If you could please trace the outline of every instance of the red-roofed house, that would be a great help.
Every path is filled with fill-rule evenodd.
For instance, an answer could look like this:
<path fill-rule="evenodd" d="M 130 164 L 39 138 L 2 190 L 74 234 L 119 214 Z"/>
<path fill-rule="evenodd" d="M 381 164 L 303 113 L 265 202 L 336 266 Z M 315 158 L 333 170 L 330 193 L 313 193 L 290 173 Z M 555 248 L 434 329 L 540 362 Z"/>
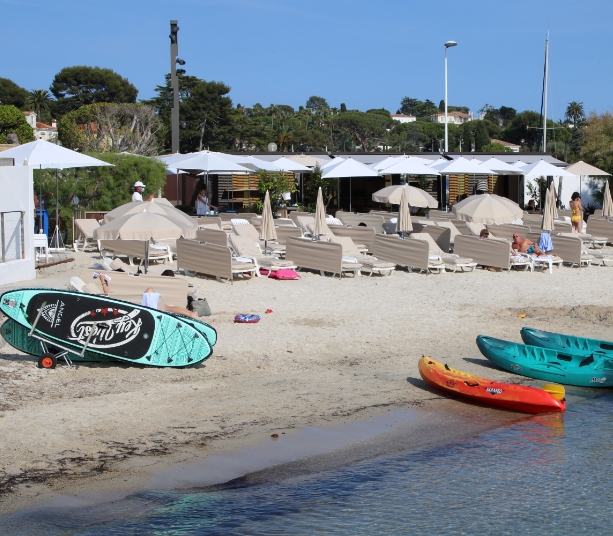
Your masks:
<path fill-rule="evenodd" d="M 52 124 L 50 125 L 37 121 L 37 114 L 32 111 L 23 111 L 24 115 L 28 123 L 33 129 L 35 138 L 38 140 L 42 140 L 57 143 L 57 127 L 56 120 L 52 118 Z"/>

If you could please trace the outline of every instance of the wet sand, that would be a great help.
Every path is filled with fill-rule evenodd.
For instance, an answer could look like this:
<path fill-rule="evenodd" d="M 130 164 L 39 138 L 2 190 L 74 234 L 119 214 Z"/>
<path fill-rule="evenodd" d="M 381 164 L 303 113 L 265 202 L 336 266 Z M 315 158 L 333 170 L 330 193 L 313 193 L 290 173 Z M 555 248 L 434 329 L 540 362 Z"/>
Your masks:
<path fill-rule="evenodd" d="M 52 371 L 36 369 L 34 360 L 5 345 L 0 350 L 0 511 L 7 512 L 57 493 L 128 491 L 152 484 L 151 476 L 183 463 L 196 463 L 210 455 L 225 454 L 270 440 L 271 434 L 287 435 L 307 427 L 322 427 L 370 418 L 394 409 L 432 410 L 449 403 L 422 382 L 417 370 L 417 359 L 426 354 L 466 371 L 499 380 L 528 381 L 495 368 L 478 352 L 473 340 L 479 332 L 519 341 L 519 329 L 524 325 L 610 339 L 613 314 L 611 302 L 613 270 L 602 266 L 585 269 L 558 268 L 552 273 L 496 273 L 480 271 L 464 274 L 420 275 L 399 271 L 389 278 L 329 279 L 307 271 L 299 281 L 276 281 L 263 278 L 226 285 L 202 277 L 189 278 L 208 299 L 215 314 L 207 319 L 218 330 L 219 340 L 212 357 L 200 366 L 181 370 L 146 368 L 127 365 L 81 365 L 72 371 L 63 365 Z M 76 254 L 76 262 L 57 269 L 26 285 L 65 288 L 70 276 L 96 261 L 94 254 Z M 233 324 L 234 314 L 245 312 L 259 313 L 263 320 L 256 325 Z M 169 265 L 154 266 L 151 273 L 159 273 Z M 461 433 L 455 426 L 450 434 Z"/>

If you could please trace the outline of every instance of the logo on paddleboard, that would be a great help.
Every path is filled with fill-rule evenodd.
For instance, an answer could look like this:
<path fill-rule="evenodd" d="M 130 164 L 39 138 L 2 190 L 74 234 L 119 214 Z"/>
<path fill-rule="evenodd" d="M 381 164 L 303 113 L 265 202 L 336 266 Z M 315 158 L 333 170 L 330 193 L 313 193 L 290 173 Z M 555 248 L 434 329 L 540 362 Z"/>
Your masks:
<path fill-rule="evenodd" d="M 84 313 L 76 318 L 71 325 L 69 339 L 85 345 L 92 330 L 94 330 L 88 346 L 94 348 L 112 348 L 126 345 L 139 335 L 143 321 L 138 316 L 140 312 L 137 308 L 129 312 L 125 310 L 114 308 L 100 308 Z"/>
<path fill-rule="evenodd" d="M 511 369 L 515 371 L 519 371 L 523 369 L 522 368 L 520 365 L 515 364 L 511 364 L 510 367 Z"/>
<path fill-rule="evenodd" d="M 46 305 L 43 309 L 42 313 L 42 317 L 51 325 L 51 329 L 59 326 L 64 312 L 64 302 L 59 300 L 54 304 Z"/>
<path fill-rule="evenodd" d="M 503 392 L 503 389 L 499 388 L 493 388 L 489 387 L 485 389 L 487 390 L 486 391 L 493 395 L 500 394 Z"/>
<path fill-rule="evenodd" d="M 607 378 L 605 377 L 600 378 L 594 377 L 593 377 L 590 382 L 591 383 L 598 383 L 602 384 L 606 382 Z"/>

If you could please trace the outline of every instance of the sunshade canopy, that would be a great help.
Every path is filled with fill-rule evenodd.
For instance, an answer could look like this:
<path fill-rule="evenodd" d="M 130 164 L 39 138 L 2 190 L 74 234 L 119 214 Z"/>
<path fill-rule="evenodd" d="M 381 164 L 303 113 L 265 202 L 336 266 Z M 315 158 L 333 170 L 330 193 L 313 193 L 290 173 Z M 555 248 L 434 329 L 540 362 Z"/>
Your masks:
<path fill-rule="evenodd" d="M 436 165 L 434 169 L 438 170 L 441 174 L 485 174 L 489 175 L 496 173 L 489 168 L 480 164 L 478 160 L 469 160 L 463 157 L 460 157 L 451 161 L 445 165 Z"/>
<path fill-rule="evenodd" d="M 164 198 L 154 198 L 153 200 L 141 202 L 130 202 L 120 206 L 107 213 L 104 217 L 105 222 L 109 222 L 129 214 L 135 214 L 145 212 L 160 214 L 169 216 L 178 220 L 183 221 L 186 226 L 197 227 L 197 225 L 193 219 L 183 212 L 177 209 Z"/>
<path fill-rule="evenodd" d="M 422 159 L 409 157 L 400 157 L 397 161 L 388 167 L 379 170 L 380 173 L 385 175 L 392 174 L 426 175 L 440 175 L 440 173 L 435 169 L 428 166 L 423 163 Z"/>
<path fill-rule="evenodd" d="M 70 150 L 56 144 L 42 140 L 33 141 L 2 152 L 2 158 L 13 158 L 16 166 L 22 166 L 26 160 L 28 165 L 39 167 L 45 169 L 58 169 L 99 166 L 113 166 L 108 163 L 75 151 Z"/>
<path fill-rule="evenodd" d="M 480 194 L 471 196 L 453 205 L 452 210 L 458 218 L 470 222 L 486 224 L 497 224 L 510 223 L 515 220 L 521 218 L 523 214 L 522 208 L 516 203 L 506 198 L 491 194 Z"/>
<path fill-rule="evenodd" d="M 386 168 L 395 163 L 398 161 L 399 157 L 391 157 L 391 156 L 383 159 L 378 162 L 371 164 L 370 167 L 371 167 L 377 171 L 379 171 Z"/>
<path fill-rule="evenodd" d="M 273 162 L 278 168 L 278 169 L 291 172 L 308 172 L 312 170 L 305 165 L 300 163 L 295 162 L 293 159 L 282 157 Z"/>
<path fill-rule="evenodd" d="M 229 156 L 233 156 L 232 161 L 256 171 L 258 171 L 261 169 L 272 172 L 279 171 L 282 169 L 274 162 L 265 161 L 252 156 L 246 156 L 226 155 Z"/>
<path fill-rule="evenodd" d="M 310 167 L 314 167 L 317 165 L 321 165 L 329 161 L 327 158 L 321 158 L 309 155 L 299 154 L 301 155 L 294 155 L 287 158 L 295 162 L 304 166 Z"/>
<path fill-rule="evenodd" d="M 326 179 L 331 178 L 360 177 L 372 177 L 379 176 L 379 173 L 374 170 L 370 167 L 350 157 L 345 160 L 338 165 L 327 169 L 328 170 L 323 170 L 322 178 Z"/>
<path fill-rule="evenodd" d="M 98 240 L 113 240 L 117 239 L 132 240 L 166 239 L 191 238 L 196 238 L 196 229 L 185 225 L 183 221 L 164 215 L 147 212 L 142 212 L 135 214 L 127 214 L 103 225 L 97 228 L 94 232 L 94 238 Z"/>
<path fill-rule="evenodd" d="M 331 167 L 339 165 L 339 164 L 345 160 L 345 159 L 341 157 L 337 157 L 325 163 L 320 166 L 322 170 L 331 168 Z"/>
<path fill-rule="evenodd" d="M 396 225 L 396 232 L 407 232 L 413 230 L 412 222 L 410 216 L 408 196 L 407 194 L 408 186 L 404 185 L 401 190 L 401 196 L 398 217 Z"/>
<path fill-rule="evenodd" d="M 545 177 L 549 176 L 576 177 L 575 173 L 571 173 L 562 168 L 557 167 L 541 159 L 540 161 L 529 164 L 523 167 L 523 176 L 541 176 Z"/>
<path fill-rule="evenodd" d="M 252 173 L 253 170 L 229 160 L 216 153 L 205 151 L 200 152 L 187 155 L 175 156 L 164 159 L 167 165 L 177 169 L 188 170 L 198 170 L 210 173 L 214 173 L 243 172 Z"/>
<path fill-rule="evenodd" d="M 277 236 L 272 213 L 270 201 L 269 191 L 267 189 L 265 196 L 262 214 L 262 218 L 259 235 L 260 239 L 267 241 L 268 240 L 277 240 Z"/>
<path fill-rule="evenodd" d="M 502 161 L 493 157 L 489 159 L 481 162 L 480 161 L 479 165 L 494 172 L 498 174 L 504 175 L 509 174 L 520 174 L 522 173 L 518 168 L 511 164 Z"/>
<path fill-rule="evenodd" d="M 574 174 L 575 175 L 600 176 L 607 176 L 612 175 L 593 166 L 582 161 L 579 161 L 567 167 L 566 171 Z"/>
<path fill-rule="evenodd" d="M 373 201 L 383 203 L 400 204 L 403 193 L 406 191 L 407 201 L 410 206 L 419 207 L 423 207 L 438 208 L 438 201 L 425 191 L 421 189 L 407 185 L 391 185 L 373 193 L 372 197 Z"/>

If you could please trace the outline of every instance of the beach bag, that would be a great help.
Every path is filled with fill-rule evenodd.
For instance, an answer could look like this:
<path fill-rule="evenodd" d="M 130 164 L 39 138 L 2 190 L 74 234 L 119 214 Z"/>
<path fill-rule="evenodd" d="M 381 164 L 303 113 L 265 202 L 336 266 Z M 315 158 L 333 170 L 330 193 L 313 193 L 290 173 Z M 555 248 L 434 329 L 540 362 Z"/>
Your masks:
<path fill-rule="evenodd" d="M 235 316 L 235 323 L 257 323 L 261 320 L 259 315 L 251 314 L 239 314 Z"/>
<path fill-rule="evenodd" d="M 300 279 L 300 275 L 294 270 L 290 269 L 281 269 L 274 271 L 270 274 L 269 278 L 281 280 L 293 280 Z"/>
<path fill-rule="evenodd" d="M 206 316 L 210 316 L 212 313 L 209 305 L 205 297 L 201 299 L 196 299 L 192 300 L 191 305 L 192 310 L 197 313 L 201 317 Z"/>

